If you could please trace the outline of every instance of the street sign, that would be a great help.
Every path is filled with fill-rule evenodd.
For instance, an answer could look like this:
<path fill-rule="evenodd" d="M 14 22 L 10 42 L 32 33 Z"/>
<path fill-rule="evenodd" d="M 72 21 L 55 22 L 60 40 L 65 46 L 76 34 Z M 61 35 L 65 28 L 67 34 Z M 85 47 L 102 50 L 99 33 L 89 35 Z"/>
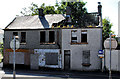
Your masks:
<path fill-rule="evenodd" d="M 104 51 L 103 50 L 99 50 L 98 53 L 100 54 L 104 54 Z"/>
<path fill-rule="evenodd" d="M 100 54 L 97 56 L 100 58 L 104 58 L 104 55 Z"/>
<path fill-rule="evenodd" d="M 20 45 L 20 43 L 16 38 L 15 40 L 15 50 L 19 49 Z M 14 51 L 14 38 L 10 43 L 11 50 L 12 48 Z"/>

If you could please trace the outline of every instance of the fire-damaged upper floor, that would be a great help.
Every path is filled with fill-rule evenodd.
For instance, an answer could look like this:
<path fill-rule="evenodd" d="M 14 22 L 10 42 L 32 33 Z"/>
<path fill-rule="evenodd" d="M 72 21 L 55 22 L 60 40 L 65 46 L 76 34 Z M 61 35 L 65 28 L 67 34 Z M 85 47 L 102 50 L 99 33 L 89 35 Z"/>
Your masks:
<path fill-rule="evenodd" d="M 43 12 L 45 11 L 41 8 L 38 9 L 38 14 L 40 15 L 28 16 L 19 16 L 15 18 L 14 19 L 7 27 L 4 28 L 7 29 L 35 29 L 48 28 L 52 28 L 50 27 L 54 28 L 58 27 L 60 28 L 67 27 L 74 28 L 72 27 L 77 28 L 85 28 L 89 26 L 102 26 L 102 14 L 101 9 L 102 7 L 100 3 L 99 2 L 98 8 L 98 12 L 88 13 L 84 13 L 81 15 L 77 15 L 75 12 L 73 13 L 72 10 L 69 5 L 66 8 L 66 14 L 46 14 L 46 16 Z M 77 17 L 77 19 L 73 19 L 73 15 L 74 13 L 74 17 Z"/>
<path fill-rule="evenodd" d="M 61 28 L 74 29 L 79 29 L 93 27 L 93 26 L 96 27 L 96 26 L 101 27 L 101 22 L 99 22 L 98 18 L 98 16 L 100 20 L 102 15 L 101 12 L 101 4 L 99 4 L 98 7 L 98 12 L 93 13 L 89 13 L 85 14 L 84 22 L 81 23 L 85 26 L 83 27 L 79 26 L 81 25 L 75 25 L 78 23 L 73 23 L 71 17 L 71 11 L 69 6 L 67 6 L 66 10 L 66 14 L 50 14 L 44 15 L 43 10 L 44 9 L 38 9 L 39 15 L 29 16 L 19 16 L 14 19 L 6 28 L 5 26 L 4 32 L 5 32 L 4 36 L 5 48 L 10 48 L 9 46 L 10 40 L 14 39 L 13 38 L 13 36 L 19 36 L 19 40 L 21 44 L 21 48 L 32 48 L 33 45 L 39 43 L 41 45 L 40 48 L 43 48 L 45 44 L 48 49 L 50 44 L 51 46 L 51 48 L 60 48 L 61 44 L 62 30 L 60 30 Z M 86 41 L 87 35 L 84 34 L 83 36 L 84 38 L 80 40 L 85 41 Z M 75 36 L 74 34 L 72 38 L 74 42 L 77 38 L 76 34 Z M 34 46 L 37 46 L 33 48 L 39 48 L 40 47 L 36 45 Z M 73 33 L 73 34 L 77 32 L 72 31 L 71 34 Z M 86 19 L 89 18 L 91 19 Z M 27 45 L 29 46 L 26 46 Z"/>

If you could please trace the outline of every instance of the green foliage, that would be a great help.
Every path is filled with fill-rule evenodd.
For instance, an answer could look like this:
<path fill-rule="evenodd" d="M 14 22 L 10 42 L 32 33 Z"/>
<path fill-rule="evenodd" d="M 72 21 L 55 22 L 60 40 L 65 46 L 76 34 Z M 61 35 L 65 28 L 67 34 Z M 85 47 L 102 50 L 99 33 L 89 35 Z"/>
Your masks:
<path fill-rule="evenodd" d="M 84 24 L 85 20 L 85 16 L 87 12 L 87 8 L 86 10 L 85 5 L 87 3 L 81 2 L 72 2 L 67 4 L 70 6 L 72 13 L 71 11 L 72 14 L 71 15 L 73 24 L 76 24 L 76 27 L 84 27 L 85 25 L 84 26 L 85 22 Z"/>
<path fill-rule="evenodd" d="M 32 3 L 30 7 L 26 8 L 23 8 L 23 11 L 21 11 L 21 14 L 24 16 L 32 15 L 30 16 L 38 15 L 38 8 L 41 8 L 44 9 L 44 14 L 57 14 L 55 10 L 55 6 L 45 6 L 44 2 L 40 7 L 37 6 L 39 5 Z"/>
<path fill-rule="evenodd" d="M 107 38 L 109 38 L 109 34 L 112 32 L 113 35 L 114 33 L 111 29 L 112 25 L 113 24 L 109 22 L 111 21 L 107 18 L 106 18 L 102 20 L 103 24 L 103 41 Z"/>
<path fill-rule="evenodd" d="M 87 12 L 87 8 L 86 10 L 85 5 L 87 3 L 80 1 L 82 2 L 60 2 L 62 3 L 58 5 L 57 3 L 55 6 L 45 6 L 44 2 L 40 7 L 37 6 L 39 5 L 32 3 L 30 7 L 29 7 L 27 11 L 27 8 L 23 8 L 23 11 L 21 11 L 21 15 L 22 14 L 25 16 L 30 15 L 34 16 L 32 15 L 38 15 L 38 8 L 41 8 L 44 9 L 44 14 L 66 14 L 66 8 L 68 5 L 71 9 L 71 13 L 72 23 L 76 25 L 76 27 L 79 26 L 77 27 L 81 27 L 85 26 L 86 16 L 85 16 Z"/>
<path fill-rule="evenodd" d="M 58 9 L 55 10 L 56 14 L 66 14 L 66 11 L 67 3 L 61 2 L 61 4 L 60 5 L 56 4 L 55 7 Z"/>

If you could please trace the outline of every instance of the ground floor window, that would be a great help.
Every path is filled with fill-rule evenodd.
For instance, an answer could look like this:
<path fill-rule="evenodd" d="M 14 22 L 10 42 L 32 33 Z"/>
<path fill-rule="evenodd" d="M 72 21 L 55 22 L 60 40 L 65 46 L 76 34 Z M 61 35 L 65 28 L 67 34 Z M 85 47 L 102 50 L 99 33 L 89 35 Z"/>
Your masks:
<path fill-rule="evenodd" d="M 82 56 L 82 65 L 85 66 L 90 66 L 90 50 L 84 50 Z"/>

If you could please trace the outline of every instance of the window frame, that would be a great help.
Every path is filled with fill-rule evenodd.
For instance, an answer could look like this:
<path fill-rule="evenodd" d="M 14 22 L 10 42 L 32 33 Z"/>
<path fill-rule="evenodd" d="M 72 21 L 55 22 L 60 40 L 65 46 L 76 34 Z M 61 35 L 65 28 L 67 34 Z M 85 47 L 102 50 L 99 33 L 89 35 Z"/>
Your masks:
<path fill-rule="evenodd" d="M 12 37 L 13 40 L 14 38 L 14 36 L 18 36 L 18 33 L 19 32 L 13 32 Z M 17 33 L 16 35 L 13 33 Z M 18 39 L 17 37 L 16 39 Z"/>
<path fill-rule="evenodd" d="M 19 32 L 13 32 L 13 37 L 14 36 L 18 36 L 18 33 Z M 14 33 L 17 33 L 16 35 Z"/>
<path fill-rule="evenodd" d="M 49 31 L 49 43 L 54 44 L 55 44 L 55 31 Z M 54 33 L 53 37 L 54 35 L 54 40 L 50 42 L 50 32 L 54 32 L 53 35 Z"/>
<path fill-rule="evenodd" d="M 26 44 L 26 32 L 21 32 L 21 36 L 20 36 L 20 44 Z M 24 39 L 23 39 L 22 33 L 25 33 L 24 37 L 25 36 Z M 24 40 L 24 41 L 23 40 Z"/>
<path fill-rule="evenodd" d="M 77 31 L 78 30 L 71 30 L 71 43 L 77 43 L 78 42 Z M 76 40 L 73 40 L 73 38 L 76 38 Z"/>
<path fill-rule="evenodd" d="M 82 30 L 81 33 L 81 43 L 88 43 L 88 39 L 87 38 L 88 38 L 87 34 L 88 36 L 87 31 L 88 30 Z M 85 38 L 86 41 L 84 41 Z M 86 34 L 86 38 L 85 37 Z M 83 35 L 84 35 L 84 36 L 83 37 Z"/>
<path fill-rule="evenodd" d="M 40 31 L 40 44 L 42 44 L 46 43 L 46 31 Z M 41 36 L 42 38 L 41 33 L 44 32 L 44 41 L 41 41 Z"/>

